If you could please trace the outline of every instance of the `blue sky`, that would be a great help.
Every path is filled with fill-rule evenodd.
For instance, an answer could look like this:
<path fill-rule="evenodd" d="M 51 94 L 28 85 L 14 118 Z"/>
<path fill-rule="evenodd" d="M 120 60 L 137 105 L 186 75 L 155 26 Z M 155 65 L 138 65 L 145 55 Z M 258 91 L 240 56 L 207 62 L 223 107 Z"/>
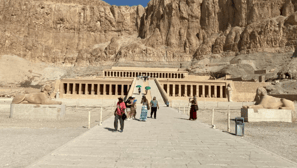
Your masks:
<path fill-rule="evenodd" d="M 111 5 L 124 6 L 128 5 L 129 6 L 135 6 L 140 4 L 141 5 L 145 7 L 147 6 L 147 3 L 151 0 L 102 0 L 110 4 Z"/>

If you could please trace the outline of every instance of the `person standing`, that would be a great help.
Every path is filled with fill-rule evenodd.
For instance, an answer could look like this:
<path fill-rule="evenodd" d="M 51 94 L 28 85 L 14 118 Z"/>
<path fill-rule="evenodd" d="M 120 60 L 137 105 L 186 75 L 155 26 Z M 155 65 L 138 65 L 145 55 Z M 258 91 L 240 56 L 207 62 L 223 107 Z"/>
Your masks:
<path fill-rule="evenodd" d="M 124 101 L 122 100 L 124 99 L 120 97 L 118 103 L 117 102 L 117 107 L 115 111 L 115 115 L 114 126 L 116 132 L 118 129 L 118 120 L 120 120 L 120 132 L 123 132 L 124 126 L 124 121 L 122 117 L 125 112 L 126 107 Z"/>
<path fill-rule="evenodd" d="M 136 113 L 136 108 L 137 108 L 136 104 L 137 100 L 136 101 L 135 96 L 132 96 L 132 100 L 131 111 L 132 119 L 136 120 L 135 119 Z"/>
<path fill-rule="evenodd" d="M 147 113 L 149 108 L 149 104 L 148 101 L 145 96 L 143 96 L 141 101 L 142 107 L 140 118 L 140 120 L 145 121 L 147 120 Z"/>
<path fill-rule="evenodd" d="M 131 105 L 132 107 L 132 97 L 129 97 L 127 101 L 125 102 L 127 115 L 127 120 L 131 120 L 132 116 Z"/>
<path fill-rule="evenodd" d="M 197 114 L 198 108 L 197 100 L 196 102 L 194 97 L 194 100 L 190 101 L 191 102 L 190 115 L 189 120 L 193 119 L 194 120 L 198 119 L 197 118 Z"/>
<path fill-rule="evenodd" d="M 141 93 L 141 88 L 139 86 L 138 90 L 140 96 Z"/>
<path fill-rule="evenodd" d="M 151 119 L 154 113 L 154 119 L 156 119 L 157 108 L 158 109 L 159 109 L 158 100 L 157 102 L 156 97 L 153 97 L 153 101 L 152 99 L 150 103 L 151 107 Z"/>

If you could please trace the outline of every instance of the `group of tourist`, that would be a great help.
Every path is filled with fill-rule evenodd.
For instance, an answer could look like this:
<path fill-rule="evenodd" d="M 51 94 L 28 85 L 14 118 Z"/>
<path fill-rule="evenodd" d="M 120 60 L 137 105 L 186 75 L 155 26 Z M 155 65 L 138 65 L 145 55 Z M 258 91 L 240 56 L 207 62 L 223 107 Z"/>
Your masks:
<path fill-rule="evenodd" d="M 126 102 L 124 102 L 123 98 L 120 97 L 118 103 L 117 102 L 117 107 L 114 114 L 115 116 L 114 127 L 116 132 L 118 129 L 118 119 L 120 122 L 120 132 L 123 132 L 124 126 L 124 121 L 127 117 L 127 120 L 136 119 L 136 107 L 137 109 L 136 103 L 137 101 L 134 96 L 131 97 L 130 96 Z M 151 107 L 151 119 L 154 115 L 154 119 L 156 119 L 157 108 L 158 109 L 159 109 L 159 105 L 157 100 L 155 96 L 152 101 L 149 103 L 146 97 L 147 96 L 143 96 L 141 102 L 142 105 L 140 117 L 140 121 L 146 121 L 147 119 L 148 108 L 149 110 Z"/>
<path fill-rule="evenodd" d="M 116 132 L 118 129 L 118 120 L 120 120 L 120 132 L 123 132 L 124 126 L 124 121 L 127 117 L 127 120 L 135 119 L 136 113 L 136 108 L 137 110 L 136 103 L 137 101 L 133 95 L 131 98 L 130 96 L 126 102 L 124 102 L 123 98 L 119 98 L 119 102 L 117 103 L 117 107 L 114 114 L 115 116 L 114 127 Z M 154 115 L 154 119 L 156 119 L 157 109 L 159 109 L 159 105 L 157 99 L 156 101 L 156 97 L 153 97 L 153 100 L 149 103 L 146 97 L 147 96 L 143 96 L 141 102 L 142 105 L 140 117 L 140 121 L 147 121 L 148 109 L 151 109 L 151 119 Z M 197 118 L 198 104 L 196 99 L 194 96 L 193 100 L 189 99 L 190 104 L 191 102 L 190 115 L 189 120 L 196 120 Z M 126 110 L 127 116 L 125 113 Z"/>
<path fill-rule="evenodd" d="M 137 77 L 144 80 L 144 82 L 147 80 L 149 80 L 150 76 L 139 76 Z"/>

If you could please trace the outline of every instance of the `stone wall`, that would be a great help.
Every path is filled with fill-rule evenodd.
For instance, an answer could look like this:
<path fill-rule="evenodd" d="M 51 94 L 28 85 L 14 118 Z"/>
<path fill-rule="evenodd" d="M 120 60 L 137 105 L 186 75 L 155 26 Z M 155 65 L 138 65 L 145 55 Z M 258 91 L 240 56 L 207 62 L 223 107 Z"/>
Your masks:
<path fill-rule="evenodd" d="M 257 88 L 269 85 L 269 83 L 250 82 L 239 82 L 235 81 L 231 83 L 232 88 L 234 88 L 232 96 L 232 100 L 238 102 L 249 102 L 254 101 L 255 95 L 256 97 L 256 92 Z"/>
<path fill-rule="evenodd" d="M 269 95 L 275 97 L 279 98 L 283 98 L 293 101 L 297 101 L 297 95 L 295 94 L 271 94 Z"/>

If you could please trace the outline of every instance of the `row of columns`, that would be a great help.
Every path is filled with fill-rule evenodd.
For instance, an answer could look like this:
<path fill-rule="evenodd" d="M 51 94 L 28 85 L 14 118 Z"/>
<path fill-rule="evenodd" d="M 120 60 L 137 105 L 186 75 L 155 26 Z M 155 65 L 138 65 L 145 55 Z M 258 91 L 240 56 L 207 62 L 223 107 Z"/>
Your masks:
<path fill-rule="evenodd" d="M 99 84 L 81 83 L 63 83 L 63 93 L 66 94 L 89 95 L 120 95 L 123 96 L 127 94 L 129 90 L 131 85 L 123 84 Z M 115 86 L 114 94 L 112 94 L 113 92 L 112 87 Z M 84 88 L 84 92 L 83 94 L 82 86 L 85 85 Z M 90 93 L 89 94 L 89 89 L 92 92 Z M 96 90 L 95 91 L 95 86 L 97 86 Z M 107 87 L 109 87 L 108 91 L 107 92 Z M 91 88 L 89 87 L 91 84 Z M 120 90 L 120 94 L 119 94 L 119 90 Z M 73 87 L 70 87 L 71 86 Z M 96 93 L 98 94 L 95 94 Z"/>
<path fill-rule="evenodd" d="M 184 97 L 182 96 L 188 97 L 188 96 L 192 97 L 195 95 L 196 97 L 213 98 L 226 98 L 226 92 L 223 91 L 226 90 L 226 86 L 220 85 L 189 85 L 185 84 L 186 85 L 178 84 L 163 84 L 163 88 L 169 96 L 174 97 Z M 190 95 L 188 95 L 188 86 L 190 86 Z M 184 88 L 184 95 L 182 95 L 182 85 Z M 214 87 L 213 95 L 211 95 L 212 93 L 212 89 L 211 91 L 212 86 Z M 200 93 L 200 89 L 198 89 L 202 87 L 202 93 Z M 172 89 L 172 94 L 170 93 L 171 91 L 171 86 L 173 86 Z M 206 96 L 206 89 L 207 88 L 208 93 Z M 178 91 L 178 93 L 176 93 L 176 88 Z M 195 88 L 195 92 L 194 90 L 194 86 L 196 86 Z M 218 92 L 218 87 L 219 89 L 219 95 Z M 194 94 L 195 93 L 197 94 Z"/>
<path fill-rule="evenodd" d="M 182 73 L 173 73 L 155 72 L 138 72 L 120 71 L 104 71 L 104 76 L 107 77 L 132 77 L 145 76 L 149 76 L 153 78 L 184 78 L 184 74 Z"/>

